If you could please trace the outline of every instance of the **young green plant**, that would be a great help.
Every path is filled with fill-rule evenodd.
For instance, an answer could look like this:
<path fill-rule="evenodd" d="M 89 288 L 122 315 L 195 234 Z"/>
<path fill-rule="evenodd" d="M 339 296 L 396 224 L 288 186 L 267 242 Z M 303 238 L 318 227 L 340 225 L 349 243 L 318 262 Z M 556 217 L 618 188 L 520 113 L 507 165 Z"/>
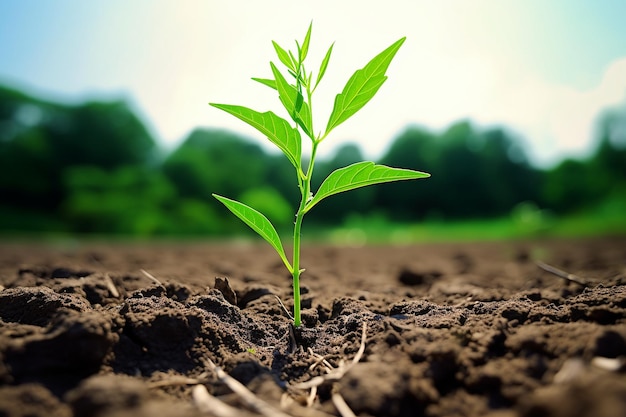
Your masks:
<path fill-rule="evenodd" d="M 296 212 L 293 233 L 293 251 L 291 263 L 287 257 L 279 235 L 270 221 L 259 211 L 240 202 L 218 195 L 212 194 L 235 215 L 267 241 L 276 251 L 293 278 L 293 326 L 301 326 L 300 295 L 300 276 L 303 271 L 300 264 L 301 228 L 305 214 L 324 199 L 335 194 L 370 185 L 394 181 L 415 179 L 429 177 L 427 173 L 406 169 L 395 168 L 370 162 L 360 162 L 332 171 L 313 194 L 311 181 L 319 145 L 325 140 L 331 131 L 356 113 L 374 96 L 387 78 L 386 71 L 405 38 L 401 38 L 376 56 L 366 65 L 351 76 L 341 93 L 336 96 L 333 108 L 324 131 L 315 134 L 312 114 L 314 94 L 327 69 L 334 44 L 329 47 L 315 76 L 305 68 L 305 61 L 308 54 L 312 27 L 311 23 L 301 44 L 296 40 L 296 51 L 286 50 L 273 41 L 273 45 L 279 61 L 286 68 L 287 76 L 271 61 L 270 66 L 273 78 L 252 78 L 256 81 L 277 91 L 279 99 L 290 118 L 290 122 L 270 111 L 262 113 L 239 105 L 209 103 L 214 107 L 229 113 L 257 129 L 282 151 L 294 167 L 301 198 Z M 307 167 L 303 165 L 302 148 L 302 133 L 310 139 L 311 153 Z"/>

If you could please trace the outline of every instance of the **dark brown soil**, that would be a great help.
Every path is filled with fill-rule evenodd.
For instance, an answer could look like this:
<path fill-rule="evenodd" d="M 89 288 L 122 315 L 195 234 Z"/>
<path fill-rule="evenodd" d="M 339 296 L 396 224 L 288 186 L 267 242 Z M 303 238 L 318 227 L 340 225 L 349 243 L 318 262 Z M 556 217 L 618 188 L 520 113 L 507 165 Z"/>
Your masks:
<path fill-rule="evenodd" d="M 291 279 L 269 245 L 164 244 L 160 245 L 102 245 L 71 243 L 63 245 L 2 244 L 0 250 L 0 416 L 172 416 L 227 415 L 218 410 L 201 412 L 191 393 L 199 382 L 221 401 L 238 409 L 238 416 L 259 415 L 217 377 L 210 360 L 273 407 L 293 416 L 340 415 L 332 398 L 337 392 L 357 416 L 435 416 L 548 417 L 567 416 L 626 417 L 626 239 L 340 248 L 322 246 L 305 248 L 303 255 L 303 327 L 295 331 L 296 347 L 290 340 L 290 322 L 275 296 L 292 308 Z M 359 350 L 364 323 L 366 334 L 364 357 L 337 381 L 324 380 L 311 407 L 306 407 L 308 392 L 295 385 L 328 373 L 320 355 L 334 368 L 350 363 Z M 584 285 L 539 268 L 538 261 L 576 275 Z"/>

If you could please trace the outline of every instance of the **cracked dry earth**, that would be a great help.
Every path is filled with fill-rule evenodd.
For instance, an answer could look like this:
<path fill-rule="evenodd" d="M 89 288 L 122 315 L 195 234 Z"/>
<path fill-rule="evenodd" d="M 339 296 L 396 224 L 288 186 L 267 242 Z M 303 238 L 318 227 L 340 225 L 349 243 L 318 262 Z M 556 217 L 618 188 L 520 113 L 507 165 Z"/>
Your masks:
<path fill-rule="evenodd" d="M 482 416 L 498 417 L 564 416 L 626 417 L 626 238 L 573 241 L 545 241 L 347 248 L 324 246 L 306 247 L 303 254 L 303 327 L 290 338 L 290 322 L 275 296 L 292 307 L 290 278 L 268 245 L 162 244 L 9 244 L 0 244 L 0 416 L 29 416 L 76 417 L 276 415 L 307 416 L 339 415 L 380 416 Z M 322 378 L 314 392 L 297 385 L 338 370 L 346 371 L 339 379 Z M 232 391 L 220 369 L 254 394 L 252 406 L 244 394 Z M 358 363 L 351 363 L 361 347 L 365 347 Z M 365 344 L 360 344 L 365 326 Z"/>

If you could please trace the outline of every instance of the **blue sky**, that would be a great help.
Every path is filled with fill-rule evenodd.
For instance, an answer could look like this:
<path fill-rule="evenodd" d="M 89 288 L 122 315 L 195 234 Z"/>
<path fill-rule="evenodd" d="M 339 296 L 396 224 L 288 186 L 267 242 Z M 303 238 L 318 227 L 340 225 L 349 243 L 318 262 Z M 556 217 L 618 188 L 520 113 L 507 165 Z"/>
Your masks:
<path fill-rule="evenodd" d="M 302 38 L 311 19 L 314 23 L 309 68 L 316 68 L 330 42 L 336 41 L 331 63 L 315 99 L 317 125 L 324 125 L 335 97 L 352 73 L 376 54 L 403 35 L 408 37 L 388 71 L 389 78 L 372 102 L 333 132 L 327 143 L 357 142 L 369 157 L 378 157 L 406 125 L 414 123 L 438 130 L 461 118 L 471 118 L 478 126 L 505 125 L 527 140 L 534 161 L 549 164 L 564 156 L 579 156 L 590 148 L 594 120 L 603 109 L 626 101 L 626 32 L 623 28 L 626 2 L 621 0 L 450 0 L 444 1 L 388 0 L 373 7 L 362 1 L 344 0 L 291 1 L 283 0 L 248 1 L 152 0 L 19 0 L 0 2 L 0 81 L 48 98 L 74 102 L 89 98 L 128 98 L 161 142 L 172 147 L 196 126 L 224 127 L 262 141 L 260 134 L 234 118 L 208 106 L 208 102 L 242 104 L 261 111 L 278 109 L 279 103 L 272 91 L 249 80 L 252 76 L 269 77 L 269 60 L 274 60 L 271 39 L 291 49 L 294 38 Z"/>

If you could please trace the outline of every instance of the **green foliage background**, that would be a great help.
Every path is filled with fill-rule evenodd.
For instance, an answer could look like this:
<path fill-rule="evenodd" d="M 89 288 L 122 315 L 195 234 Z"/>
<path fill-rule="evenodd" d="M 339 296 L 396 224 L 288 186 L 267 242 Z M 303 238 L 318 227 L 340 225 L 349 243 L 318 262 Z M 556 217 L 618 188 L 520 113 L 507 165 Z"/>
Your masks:
<path fill-rule="evenodd" d="M 0 231 L 4 236 L 19 234 L 90 234 L 120 236 L 224 236 L 252 233 L 213 199 L 211 193 L 231 196 L 261 209 L 280 228 L 290 229 L 299 197 L 290 162 L 280 154 L 268 153 L 255 143 L 232 132 L 213 129 L 197 129 L 169 154 L 160 148 L 143 123 L 124 101 L 100 102 L 66 105 L 43 100 L 0 86 Z M 373 229 L 383 235 L 395 225 L 425 225 L 438 233 L 437 225 L 507 221 L 507 227 L 517 228 L 520 234 L 550 234 L 569 224 L 568 233 L 626 233 L 626 136 L 626 108 L 608 109 L 598 120 L 594 151 L 586 160 L 566 160 L 545 170 L 529 164 L 522 141 L 504 127 L 478 129 L 468 121 L 457 121 L 442 132 L 434 132 L 413 124 L 390 140 L 390 148 L 375 162 L 432 173 L 432 177 L 418 184 L 400 182 L 365 188 L 327 199 L 311 210 L 306 222 L 319 226 L 313 230 Z M 318 161 L 313 183 L 317 186 L 332 170 L 364 159 L 360 149 L 352 143 L 339 148 L 332 158 Z M 472 229 L 477 238 L 489 229 L 483 226 Z"/>

